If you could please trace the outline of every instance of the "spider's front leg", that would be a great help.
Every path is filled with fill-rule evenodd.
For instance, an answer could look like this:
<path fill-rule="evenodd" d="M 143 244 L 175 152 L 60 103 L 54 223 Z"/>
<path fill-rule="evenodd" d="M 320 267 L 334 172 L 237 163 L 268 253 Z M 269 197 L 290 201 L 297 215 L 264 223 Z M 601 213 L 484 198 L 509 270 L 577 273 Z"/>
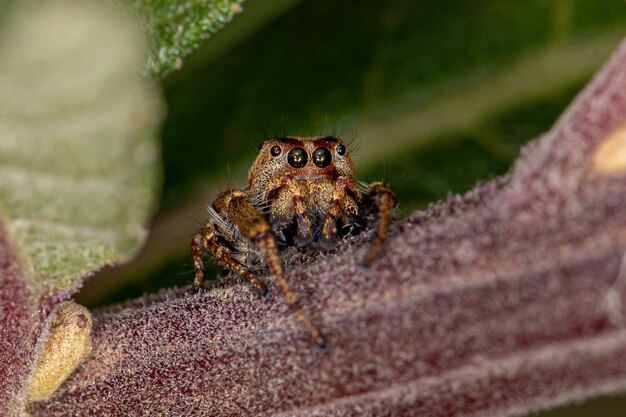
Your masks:
<path fill-rule="evenodd" d="M 376 257 L 382 247 L 385 240 L 391 219 L 392 210 L 396 203 L 396 193 L 388 186 L 381 182 L 374 182 L 369 185 L 369 191 L 365 198 L 369 199 L 374 205 L 377 210 L 378 222 L 376 229 L 376 235 L 368 253 L 365 257 L 363 263 L 366 267 L 370 266 Z"/>
<path fill-rule="evenodd" d="M 320 331 L 309 319 L 304 313 L 296 296 L 289 285 L 285 277 L 283 263 L 277 248 L 275 239 L 268 222 L 258 210 L 249 202 L 245 193 L 241 190 L 231 190 L 220 195 L 213 205 L 218 213 L 224 213 L 239 229 L 242 234 L 258 248 L 260 249 L 279 289 L 285 301 L 308 332 L 321 347 L 325 346 L 326 342 L 324 337 Z"/>

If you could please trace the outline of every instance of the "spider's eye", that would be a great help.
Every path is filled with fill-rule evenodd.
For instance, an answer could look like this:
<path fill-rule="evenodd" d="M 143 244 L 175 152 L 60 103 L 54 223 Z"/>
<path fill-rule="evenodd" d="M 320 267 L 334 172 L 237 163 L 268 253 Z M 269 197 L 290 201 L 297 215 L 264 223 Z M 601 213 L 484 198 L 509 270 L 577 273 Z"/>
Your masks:
<path fill-rule="evenodd" d="M 305 150 L 301 148 L 293 148 L 288 154 L 287 160 L 290 165 L 295 168 L 299 168 L 303 167 L 307 164 L 308 160 L 308 156 Z"/>
<path fill-rule="evenodd" d="M 339 144 L 336 148 L 336 151 L 338 155 L 344 155 L 346 152 L 346 148 L 343 144 Z"/>
<path fill-rule="evenodd" d="M 332 157 L 330 151 L 324 147 L 320 147 L 315 150 L 312 156 L 313 161 L 316 166 L 320 168 L 324 168 L 330 165 L 332 161 Z"/>
<path fill-rule="evenodd" d="M 281 146 L 275 145 L 270 150 L 271 155 L 274 157 L 275 157 L 279 156 L 282 152 L 282 151 L 280 147 Z"/>

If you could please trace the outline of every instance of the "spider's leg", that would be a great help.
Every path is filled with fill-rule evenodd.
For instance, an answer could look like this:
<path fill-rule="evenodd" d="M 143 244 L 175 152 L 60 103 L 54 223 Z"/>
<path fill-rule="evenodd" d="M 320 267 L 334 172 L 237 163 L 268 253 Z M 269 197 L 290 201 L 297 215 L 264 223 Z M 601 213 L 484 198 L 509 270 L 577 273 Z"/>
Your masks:
<path fill-rule="evenodd" d="M 265 194 L 265 203 L 269 202 L 272 197 L 281 188 L 286 187 L 292 200 L 292 204 L 294 209 L 297 227 L 297 234 L 295 239 L 297 246 L 306 246 L 313 238 L 311 221 L 307 213 L 307 209 L 303 198 L 301 190 L 297 182 L 292 176 L 287 174 L 276 177 L 270 180 L 266 188 L 268 190 Z"/>
<path fill-rule="evenodd" d="M 191 246 L 194 264 L 195 274 L 193 288 L 196 290 L 202 287 L 204 275 L 204 266 L 202 257 L 202 253 L 206 251 L 210 252 L 220 265 L 242 276 L 253 285 L 259 293 L 263 295 L 267 292 L 267 288 L 264 282 L 254 276 L 249 270 L 234 259 L 231 249 L 221 242 L 217 231 L 215 225 L 207 223 L 198 234 L 193 237 Z"/>
<path fill-rule="evenodd" d="M 335 183 L 332 193 L 328 209 L 321 230 L 320 238 L 319 242 L 322 247 L 329 249 L 335 246 L 337 235 L 337 220 L 340 214 L 355 215 L 358 213 L 358 207 L 355 200 L 359 198 L 359 192 L 357 184 L 354 179 L 344 176 L 340 176 Z"/>
<path fill-rule="evenodd" d="M 324 337 L 320 331 L 309 319 L 305 314 L 296 296 L 292 290 L 285 277 L 283 264 L 270 225 L 260 212 L 249 202 L 245 193 L 240 190 L 233 190 L 222 195 L 214 204 L 218 211 L 224 211 L 228 216 L 238 227 L 241 232 L 260 249 L 279 289 L 286 303 L 307 331 L 320 346 L 325 346 L 326 342 Z"/>
<path fill-rule="evenodd" d="M 392 210 L 396 202 L 396 195 L 390 187 L 381 182 L 372 182 L 369 187 L 369 194 L 365 197 L 370 199 L 376 207 L 378 215 L 378 223 L 376 229 L 376 234 L 369 251 L 365 257 L 363 262 L 366 267 L 369 267 L 375 259 L 385 240 L 391 219 Z"/>

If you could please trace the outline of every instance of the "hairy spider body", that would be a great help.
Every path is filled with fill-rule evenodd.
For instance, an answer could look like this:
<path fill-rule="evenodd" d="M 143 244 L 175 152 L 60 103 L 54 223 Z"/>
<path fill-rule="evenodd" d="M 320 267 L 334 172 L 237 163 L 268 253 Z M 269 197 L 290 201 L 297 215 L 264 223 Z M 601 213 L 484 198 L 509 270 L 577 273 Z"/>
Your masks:
<path fill-rule="evenodd" d="M 259 267 L 266 264 L 286 302 L 309 333 L 321 346 L 325 345 L 325 338 L 316 326 L 306 316 L 285 277 L 280 249 L 290 246 L 318 246 L 331 249 L 341 237 L 351 234 L 357 234 L 377 219 L 376 236 L 363 262 L 366 267 L 372 263 L 383 244 L 396 200 L 394 192 L 383 183 L 359 184 L 354 177 L 354 166 L 345 146 L 340 140 L 332 137 L 289 137 L 266 140 L 261 146 L 259 154 L 250 170 L 247 188 L 228 190 L 220 194 L 209 209 L 211 217 L 199 233 L 194 236 L 191 244 L 195 270 L 194 289 L 202 287 L 204 272 L 202 256 L 204 251 L 210 252 L 220 265 L 237 273 L 253 284 L 260 293 L 266 293 L 266 285 L 252 273 Z"/>

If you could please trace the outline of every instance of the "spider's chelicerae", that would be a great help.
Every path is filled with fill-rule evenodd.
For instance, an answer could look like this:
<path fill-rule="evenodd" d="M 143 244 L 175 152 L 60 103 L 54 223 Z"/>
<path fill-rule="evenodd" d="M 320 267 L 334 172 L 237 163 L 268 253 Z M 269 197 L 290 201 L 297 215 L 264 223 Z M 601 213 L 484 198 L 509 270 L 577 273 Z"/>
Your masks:
<path fill-rule="evenodd" d="M 267 140 L 261 145 L 259 153 L 249 172 L 247 188 L 226 190 L 220 194 L 209 209 L 210 219 L 198 234 L 194 236 L 191 246 L 195 271 L 194 289 L 201 288 L 204 276 L 203 253 L 209 251 L 220 265 L 244 277 L 263 295 L 267 286 L 251 272 L 260 261 L 258 254 L 263 258 L 285 301 L 308 332 L 321 347 L 326 343 L 323 335 L 304 313 L 286 279 L 280 249 L 290 246 L 319 246 L 331 249 L 341 237 L 351 234 L 356 234 L 377 221 L 375 238 L 362 263 L 367 267 L 374 261 L 385 239 L 396 199 L 395 193 L 386 185 L 380 182 L 368 184 L 358 183 L 354 176 L 354 166 L 347 149 L 341 140 L 331 137 L 287 137 Z"/>

